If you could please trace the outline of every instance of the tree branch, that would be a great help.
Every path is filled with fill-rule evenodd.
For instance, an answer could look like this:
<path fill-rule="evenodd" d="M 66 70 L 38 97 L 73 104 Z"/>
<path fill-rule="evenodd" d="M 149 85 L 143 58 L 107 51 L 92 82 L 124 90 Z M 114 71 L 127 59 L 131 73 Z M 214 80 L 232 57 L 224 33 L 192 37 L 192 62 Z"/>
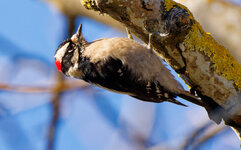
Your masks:
<path fill-rule="evenodd" d="M 109 15 L 126 26 L 130 31 L 146 43 L 148 42 L 149 34 L 153 34 L 151 43 L 155 51 L 173 67 L 190 87 L 202 98 L 202 100 L 206 105 L 206 109 L 209 113 L 219 108 L 214 118 L 211 114 L 210 118 L 219 123 L 222 117 L 224 119 L 226 124 L 232 126 L 240 133 L 241 125 L 241 104 L 240 100 L 241 78 L 241 66 L 224 47 L 216 42 L 209 34 L 204 31 L 200 25 L 194 18 L 191 12 L 184 6 L 171 0 L 133 0 L 129 1 L 123 0 L 82 0 L 82 4 L 88 9 L 95 10 Z"/>

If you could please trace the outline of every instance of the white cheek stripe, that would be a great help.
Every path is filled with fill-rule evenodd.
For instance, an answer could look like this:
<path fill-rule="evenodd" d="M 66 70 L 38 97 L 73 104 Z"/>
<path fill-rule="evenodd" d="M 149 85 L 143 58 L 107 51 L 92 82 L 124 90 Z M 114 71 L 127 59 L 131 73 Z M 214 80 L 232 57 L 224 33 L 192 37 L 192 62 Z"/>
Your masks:
<path fill-rule="evenodd" d="M 62 62 L 62 59 L 65 53 L 66 52 L 69 45 L 69 43 L 67 43 L 59 49 L 54 57 L 56 58 L 54 59 L 60 60 L 58 61 Z"/>

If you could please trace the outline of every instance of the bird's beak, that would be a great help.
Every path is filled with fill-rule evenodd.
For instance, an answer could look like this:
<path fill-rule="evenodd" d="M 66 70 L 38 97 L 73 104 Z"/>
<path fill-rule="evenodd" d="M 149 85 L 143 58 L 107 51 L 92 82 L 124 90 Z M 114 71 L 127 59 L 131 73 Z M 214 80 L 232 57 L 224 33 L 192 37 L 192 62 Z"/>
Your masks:
<path fill-rule="evenodd" d="M 71 38 L 71 39 L 75 44 L 80 43 L 81 43 L 83 38 L 82 37 L 82 24 L 79 25 L 81 26 L 79 26 L 77 31 Z"/>
<path fill-rule="evenodd" d="M 77 33 L 77 38 L 79 42 L 82 38 L 82 24 L 79 25 L 76 35 Z"/>

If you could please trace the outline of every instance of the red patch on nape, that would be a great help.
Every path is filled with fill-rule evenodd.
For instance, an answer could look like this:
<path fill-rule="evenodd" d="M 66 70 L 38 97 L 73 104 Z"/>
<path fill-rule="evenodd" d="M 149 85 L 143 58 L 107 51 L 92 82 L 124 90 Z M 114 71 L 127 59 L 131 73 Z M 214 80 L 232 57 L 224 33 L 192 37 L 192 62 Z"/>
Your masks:
<path fill-rule="evenodd" d="M 55 63 L 56 67 L 58 70 L 59 71 L 61 71 L 61 62 L 59 60 L 55 59 Z"/>

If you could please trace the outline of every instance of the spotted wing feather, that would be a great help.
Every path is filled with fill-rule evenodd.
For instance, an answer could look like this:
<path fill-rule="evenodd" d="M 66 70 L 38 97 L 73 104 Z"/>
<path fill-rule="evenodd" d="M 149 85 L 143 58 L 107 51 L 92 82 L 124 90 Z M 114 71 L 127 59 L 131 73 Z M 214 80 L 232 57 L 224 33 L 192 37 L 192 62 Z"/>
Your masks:
<path fill-rule="evenodd" d="M 138 99 L 145 101 L 160 103 L 160 102 L 167 101 L 180 105 L 185 106 L 185 105 L 174 99 L 177 97 L 172 93 L 168 93 L 158 82 L 146 81 L 140 80 L 143 78 L 139 78 L 138 75 L 133 75 L 133 74 L 129 68 L 128 70 L 128 66 L 124 65 L 123 64 L 121 60 L 114 58 L 108 58 L 107 60 L 103 60 L 99 61 L 96 63 L 92 63 L 89 61 L 85 59 L 84 63 L 80 64 L 80 69 L 84 71 L 85 76 L 82 78 L 86 81 L 108 89 L 112 91 L 127 94 Z"/>

